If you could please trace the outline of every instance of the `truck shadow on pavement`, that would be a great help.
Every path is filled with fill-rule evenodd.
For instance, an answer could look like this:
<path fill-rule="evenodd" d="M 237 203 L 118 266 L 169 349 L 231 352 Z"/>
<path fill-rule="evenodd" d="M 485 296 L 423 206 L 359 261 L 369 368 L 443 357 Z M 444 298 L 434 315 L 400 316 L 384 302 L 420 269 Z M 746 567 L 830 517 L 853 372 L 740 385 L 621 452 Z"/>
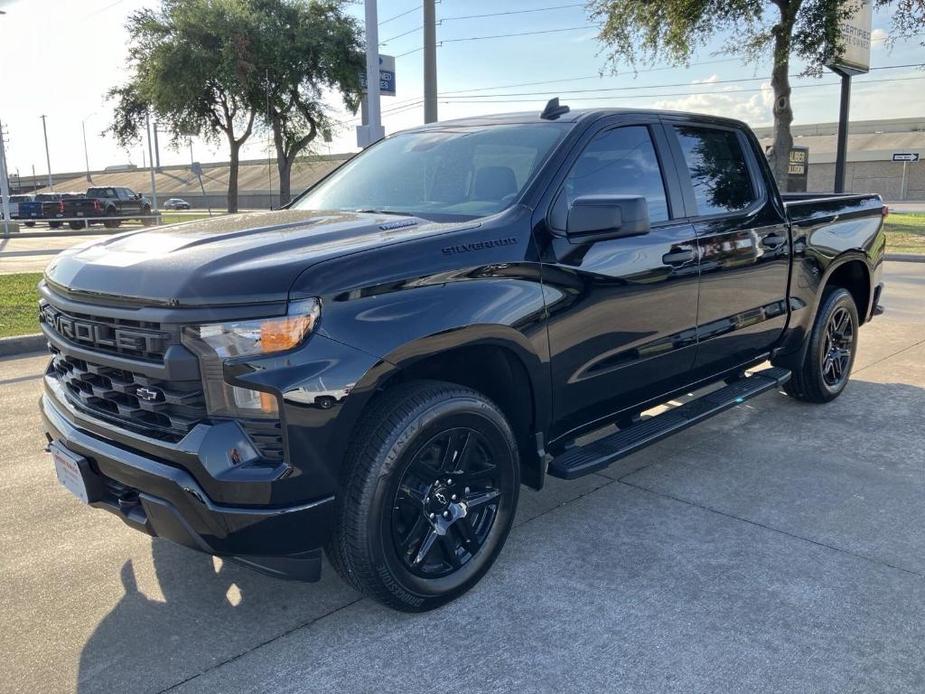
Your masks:
<path fill-rule="evenodd" d="M 925 511 L 917 501 L 925 491 L 925 462 L 921 426 L 925 389 L 908 384 L 853 381 L 842 397 L 826 406 L 808 405 L 770 394 L 613 465 L 594 485 L 553 480 L 542 493 L 523 489 L 516 527 L 497 567 L 459 605 L 510 599 L 524 581 L 533 585 L 539 596 L 560 594 L 554 581 L 580 583 L 582 600 L 597 603 L 601 622 L 613 621 L 611 629 L 642 629 L 684 613 L 683 605 L 664 605 L 650 593 L 666 575 L 689 591 L 718 596 L 716 604 L 699 606 L 707 613 L 726 614 L 728 630 L 740 631 L 721 595 L 737 589 L 736 582 L 774 592 L 766 572 L 789 571 L 793 581 L 826 590 L 807 566 L 761 567 L 761 556 L 751 557 L 754 567 L 737 555 L 750 553 L 749 546 L 701 544 L 696 530 L 661 536 L 658 524 L 671 524 L 669 509 L 716 508 L 716 521 L 758 532 L 754 523 L 737 526 L 735 499 L 745 494 L 757 514 L 766 514 L 770 541 L 788 537 L 826 542 L 838 558 L 839 548 L 850 548 L 852 557 L 863 556 L 887 568 L 892 557 L 925 552 L 925 536 L 921 532 Z M 360 599 L 326 564 L 320 583 L 304 584 L 273 579 L 226 561 L 218 567 L 211 557 L 156 538 L 151 543 L 154 576 L 137 574 L 131 559 L 120 568 L 124 595 L 95 628 L 80 656 L 77 690 L 83 693 L 101 691 L 161 691 L 213 669 Z M 607 505 L 600 514 L 621 529 L 610 548 L 596 547 L 608 559 L 590 562 L 566 557 L 525 560 L 518 536 L 537 532 L 517 527 L 549 512 L 556 514 L 542 531 L 563 536 L 549 541 L 551 549 L 581 545 L 584 532 L 569 536 L 592 520 L 587 513 L 587 505 Z M 413 617 L 383 612 L 376 612 L 379 628 L 400 630 L 442 621 L 441 611 Z M 736 565 L 736 571 L 722 574 L 724 586 L 704 585 L 699 562 Z M 814 514 L 781 516 L 814 498 L 826 500 Z M 633 499 L 634 511 L 608 505 L 615 492 Z M 870 627 L 888 631 L 895 615 L 881 614 Z M 673 556 L 700 556 L 681 574 Z M 567 507 L 596 488 L 609 485 L 612 491 Z M 155 578 L 164 600 L 144 594 L 138 585 L 151 586 Z M 328 653 L 304 651 L 305 668 Z M 612 593 L 593 588 L 618 581 L 626 589 Z M 745 613 L 741 635 L 760 626 Z M 554 627 L 530 622 L 522 626 L 531 633 Z M 767 625 L 770 640 L 790 638 Z M 794 447 L 794 432 L 813 444 Z M 646 566 L 645 575 L 626 574 L 632 566 Z M 541 579 L 550 564 L 562 575 Z M 586 613 L 591 607 L 576 602 L 571 608 Z M 839 520 L 838 527 L 825 526 L 834 514 Z M 651 613 L 637 607 L 652 600 Z M 632 486 L 613 482 L 624 475 Z M 344 653 L 346 668 L 354 655 Z"/>
<path fill-rule="evenodd" d="M 330 567 L 325 567 L 326 578 L 320 583 L 308 584 L 272 579 L 230 562 L 214 562 L 214 558 L 154 537 L 151 548 L 155 579 L 164 600 L 151 597 L 140 589 L 135 563 L 128 559 L 119 571 L 124 595 L 97 626 L 80 654 L 77 692 L 119 691 L 160 691 L 249 650 L 262 643 L 358 599 L 356 595 L 339 581 Z"/>

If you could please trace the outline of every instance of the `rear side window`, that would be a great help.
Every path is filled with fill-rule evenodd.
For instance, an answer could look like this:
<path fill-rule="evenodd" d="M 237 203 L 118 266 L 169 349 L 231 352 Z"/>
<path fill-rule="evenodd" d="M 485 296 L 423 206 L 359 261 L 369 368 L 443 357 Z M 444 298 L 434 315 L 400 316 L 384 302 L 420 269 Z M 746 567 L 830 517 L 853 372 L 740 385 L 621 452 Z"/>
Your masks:
<path fill-rule="evenodd" d="M 758 199 L 751 181 L 745 157 L 738 136 L 735 131 L 683 126 L 675 126 L 692 184 L 699 216 L 705 216 L 735 212 L 746 208 Z"/>

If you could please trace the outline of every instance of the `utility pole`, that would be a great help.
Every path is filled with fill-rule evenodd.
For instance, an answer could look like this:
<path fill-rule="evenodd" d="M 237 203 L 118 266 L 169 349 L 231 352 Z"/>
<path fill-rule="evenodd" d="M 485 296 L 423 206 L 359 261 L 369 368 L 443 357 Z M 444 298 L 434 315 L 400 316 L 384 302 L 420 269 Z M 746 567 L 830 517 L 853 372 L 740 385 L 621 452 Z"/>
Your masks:
<path fill-rule="evenodd" d="M 423 69 L 424 91 L 424 123 L 431 123 L 438 121 L 437 88 L 436 59 L 436 23 L 435 0 L 423 0 Z"/>
<path fill-rule="evenodd" d="M 379 43 L 378 34 L 377 0 L 365 0 L 366 67 L 368 123 L 357 127 L 357 140 L 358 146 L 364 148 L 373 144 L 384 137 L 384 130 L 381 124 L 380 97 L 380 74 L 378 48 Z"/>
<path fill-rule="evenodd" d="M 86 181 L 92 184 L 92 180 L 90 172 L 87 143 L 86 137 L 85 124 L 85 120 L 82 120 L 81 123 L 82 127 L 83 143 L 85 154 Z"/>
<path fill-rule="evenodd" d="M 152 213 L 156 213 L 158 206 L 156 187 L 155 172 L 153 164 L 152 151 L 152 144 L 150 120 L 149 114 L 146 112 L 146 124 L 148 151 L 148 159 L 151 164 L 149 169 L 150 173 L 150 180 L 152 192 Z"/>
<path fill-rule="evenodd" d="M 1 122 L 0 125 L 0 209 L 2 209 L 3 223 L 3 235 L 9 235 L 10 214 L 8 178 L 6 164 L 4 130 Z"/>
<path fill-rule="evenodd" d="M 43 131 L 46 153 L 46 160 L 48 175 L 48 186 L 51 191 L 54 191 L 53 181 L 50 163 L 50 158 L 46 122 L 46 115 L 40 115 L 43 125 Z"/>

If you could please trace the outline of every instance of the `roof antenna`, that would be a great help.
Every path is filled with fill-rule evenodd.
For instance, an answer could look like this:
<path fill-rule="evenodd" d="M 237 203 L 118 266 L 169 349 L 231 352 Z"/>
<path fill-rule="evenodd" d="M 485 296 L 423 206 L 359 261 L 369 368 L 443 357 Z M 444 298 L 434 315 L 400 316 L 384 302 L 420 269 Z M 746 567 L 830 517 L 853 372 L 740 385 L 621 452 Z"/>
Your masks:
<path fill-rule="evenodd" d="M 567 113 L 571 110 L 568 105 L 560 105 L 558 96 L 549 100 L 546 105 L 540 116 L 541 119 L 554 120 Z"/>

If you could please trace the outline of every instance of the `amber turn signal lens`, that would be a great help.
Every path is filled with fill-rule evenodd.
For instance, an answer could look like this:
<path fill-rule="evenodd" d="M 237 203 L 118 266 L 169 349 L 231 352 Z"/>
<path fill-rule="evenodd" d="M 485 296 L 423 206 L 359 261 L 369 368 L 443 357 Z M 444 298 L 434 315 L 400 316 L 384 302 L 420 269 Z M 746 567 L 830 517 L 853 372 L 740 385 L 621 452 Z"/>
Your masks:
<path fill-rule="evenodd" d="M 262 352 L 269 353 L 287 350 L 296 347 L 312 329 L 315 321 L 315 315 L 305 315 L 289 316 L 278 319 L 267 320 L 261 324 L 260 346 Z"/>

